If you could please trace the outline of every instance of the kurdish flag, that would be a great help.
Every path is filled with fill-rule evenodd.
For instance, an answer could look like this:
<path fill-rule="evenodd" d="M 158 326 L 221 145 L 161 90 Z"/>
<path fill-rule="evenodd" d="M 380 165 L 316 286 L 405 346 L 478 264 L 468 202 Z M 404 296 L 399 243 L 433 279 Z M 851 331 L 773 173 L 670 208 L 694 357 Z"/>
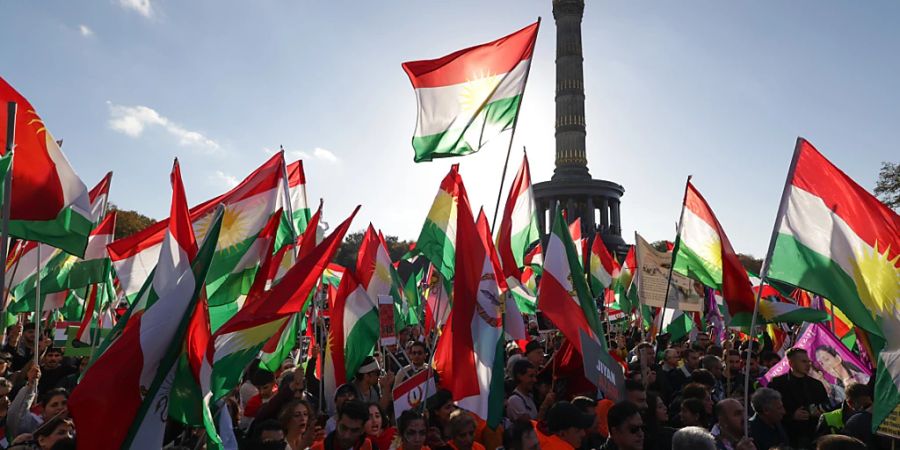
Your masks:
<path fill-rule="evenodd" d="M 457 218 L 460 198 L 467 195 L 458 171 L 458 164 L 454 164 L 441 183 L 437 194 L 423 226 L 416 244 L 416 250 L 432 263 L 440 274 L 446 279 L 453 279 L 455 258 Z"/>
<path fill-rule="evenodd" d="M 619 277 L 620 270 L 618 262 L 614 259 L 607 249 L 603 241 L 599 232 L 595 233 L 591 249 L 589 262 L 590 278 L 590 286 L 595 296 L 599 296 L 603 294 L 605 289 L 609 289 L 614 280 Z"/>
<path fill-rule="evenodd" d="M 476 152 L 493 137 L 514 126 L 525 87 L 539 26 L 537 22 L 495 41 L 464 49 L 437 59 L 406 62 L 402 64 L 415 90 L 418 104 L 417 126 L 412 142 L 416 162 L 429 161 L 436 158 L 467 155 Z"/>
<path fill-rule="evenodd" d="M 212 284 L 229 275 L 275 211 L 284 207 L 286 191 L 283 184 L 285 171 L 283 153 L 279 152 L 261 166 L 230 191 L 190 209 L 190 218 L 198 239 L 203 237 L 209 227 L 216 206 L 221 203 L 226 206 L 221 233 L 213 263 L 208 278 L 208 283 Z M 126 297 L 133 298 L 148 278 L 157 261 L 169 219 L 167 218 L 131 236 L 115 241 L 108 246 L 108 251 Z"/>
<path fill-rule="evenodd" d="M 5 130 L 7 108 L 0 108 L 0 123 L 4 124 L 4 129 L 0 131 L 0 139 L 6 143 L 7 133 L 14 131 L 15 149 L 13 154 L 9 234 L 17 238 L 46 243 L 78 257 L 83 257 L 89 233 L 93 227 L 90 202 L 87 187 L 74 171 L 57 143 L 30 102 L 0 77 L 0 103 L 15 102 L 18 106 L 14 130 Z"/>
<path fill-rule="evenodd" d="M 503 272 L 506 277 L 513 276 L 519 279 L 521 275 L 521 269 L 525 264 L 525 256 L 531 245 L 540 239 L 536 217 L 536 207 L 533 192 L 528 161 L 526 153 L 523 157 L 522 165 L 513 181 L 505 206 L 497 238 L 497 248 L 503 268 Z"/>
<path fill-rule="evenodd" d="M 770 251 L 767 278 L 782 281 L 828 298 L 845 313 L 852 322 L 870 335 L 877 360 L 875 399 L 873 414 L 873 426 L 878 426 L 900 402 L 900 281 L 900 216 L 880 202 L 824 157 L 805 139 L 799 137 L 782 198 Z"/>
<path fill-rule="evenodd" d="M 694 279 L 705 285 L 722 291 L 726 303 L 732 316 L 740 313 L 753 312 L 755 299 L 750 281 L 746 271 L 741 264 L 724 231 L 708 204 L 692 184 L 689 177 L 687 182 L 682 213 L 673 255 L 673 271 Z"/>

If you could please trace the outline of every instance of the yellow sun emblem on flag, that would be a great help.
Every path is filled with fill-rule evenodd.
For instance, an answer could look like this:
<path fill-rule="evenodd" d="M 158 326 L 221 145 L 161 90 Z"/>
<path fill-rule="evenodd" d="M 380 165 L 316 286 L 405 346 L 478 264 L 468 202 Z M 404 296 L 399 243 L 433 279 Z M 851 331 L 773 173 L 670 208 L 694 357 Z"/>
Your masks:
<path fill-rule="evenodd" d="M 898 307 L 898 301 L 900 301 L 900 269 L 897 264 L 900 260 L 900 254 L 892 260 L 887 258 L 890 251 L 889 246 L 881 252 L 877 240 L 873 249 L 861 248 L 851 263 L 853 270 L 853 276 L 859 296 L 868 309 L 876 315 L 887 313 L 893 314 Z"/>
<path fill-rule="evenodd" d="M 484 72 L 480 72 L 475 74 L 463 84 L 462 89 L 459 95 L 459 101 L 460 107 L 463 112 L 471 112 L 480 109 L 490 98 L 494 93 L 503 78 L 498 75 L 494 75 Z"/>
<path fill-rule="evenodd" d="M 249 231 L 249 225 L 241 210 L 234 208 L 229 205 L 225 209 L 223 213 L 222 222 L 218 242 L 216 248 L 219 251 L 228 249 L 234 246 L 243 240 Z M 196 235 L 198 240 L 198 244 L 205 238 L 209 230 L 214 213 L 209 213 L 198 220 L 194 225 Z"/>

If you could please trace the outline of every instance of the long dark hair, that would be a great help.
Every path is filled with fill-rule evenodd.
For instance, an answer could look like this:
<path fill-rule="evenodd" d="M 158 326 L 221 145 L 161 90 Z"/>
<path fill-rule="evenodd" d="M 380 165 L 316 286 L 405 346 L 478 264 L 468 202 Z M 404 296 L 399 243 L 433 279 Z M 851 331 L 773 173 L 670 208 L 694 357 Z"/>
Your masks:
<path fill-rule="evenodd" d="M 818 351 L 823 351 L 827 353 L 836 358 L 840 358 L 842 362 L 841 364 L 851 375 L 853 372 L 865 374 L 862 370 L 854 364 L 847 361 L 836 351 L 836 349 L 829 345 L 823 345 L 825 344 L 819 346 L 815 349 L 814 354 L 820 352 Z M 823 371 L 826 368 L 822 367 Z M 816 360 L 818 363 L 818 358 Z M 818 364 L 821 366 L 821 363 Z"/>

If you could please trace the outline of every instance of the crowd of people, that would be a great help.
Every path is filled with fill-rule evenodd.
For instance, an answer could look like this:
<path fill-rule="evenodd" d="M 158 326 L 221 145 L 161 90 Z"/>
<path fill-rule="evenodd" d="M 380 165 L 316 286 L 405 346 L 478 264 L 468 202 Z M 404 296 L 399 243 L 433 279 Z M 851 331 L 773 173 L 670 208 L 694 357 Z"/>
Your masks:
<path fill-rule="evenodd" d="M 766 342 L 755 342 L 753 352 L 746 351 L 750 342 L 731 339 L 716 344 L 702 331 L 683 343 L 647 342 L 638 329 L 608 333 L 609 352 L 622 363 L 625 376 L 624 397 L 615 403 L 584 378 L 581 357 L 567 358 L 573 348 L 558 333 L 536 331 L 524 348 L 512 342 L 507 345 L 503 420 L 498 427 L 489 427 L 483 418 L 455 406 L 452 392 L 439 388 L 428 394 L 421 407 L 395 414 L 392 388 L 421 372 L 433 370 L 429 364 L 431 339 L 415 327 L 399 331 L 397 345 L 384 347 L 365 359 L 352 381 L 337 387 L 327 400 L 315 373 L 318 345 L 295 351 L 310 358 L 289 358 L 275 374 L 251 364 L 242 383 L 226 400 L 234 434 L 222 433 L 227 445 L 244 449 L 401 450 L 568 450 L 573 449 L 632 450 L 854 449 L 890 447 L 890 440 L 871 432 L 874 376 L 866 385 L 847 379 L 837 404 L 821 380 L 811 375 L 812 363 L 805 349 L 793 348 L 785 353 L 791 370 L 762 387 L 758 379 L 781 358 Z M 4 448 L 74 449 L 77 431 L 67 414 L 66 402 L 88 360 L 69 357 L 46 336 L 38 339 L 31 324 L 19 324 L 8 328 L 0 358 L 0 409 Z M 204 448 L 204 430 L 189 429 L 169 420 L 166 448 Z M 749 404 L 745 403 L 745 381 L 749 373 Z M 34 365 L 36 350 L 40 364 Z"/>

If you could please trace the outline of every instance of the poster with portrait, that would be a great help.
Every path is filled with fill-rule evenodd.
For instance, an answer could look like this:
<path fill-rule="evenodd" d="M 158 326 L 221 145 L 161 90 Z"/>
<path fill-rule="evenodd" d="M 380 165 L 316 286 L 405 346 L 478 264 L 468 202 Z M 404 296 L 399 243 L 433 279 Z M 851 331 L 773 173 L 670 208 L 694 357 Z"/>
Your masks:
<path fill-rule="evenodd" d="M 845 398 L 844 391 L 850 383 L 868 383 L 873 373 L 873 369 L 852 352 L 823 324 L 817 323 L 809 325 L 799 338 L 794 346 L 805 349 L 813 364 L 809 375 L 821 381 L 825 387 L 832 405 L 840 404 Z M 759 380 L 762 385 L 767 385 L 773 378 L 786 374 L 790 370 L 787 357 L 784 357 Z"/>
<path fill-rule="evenodd" d="M 660 252 L 639 235 L 636 234 L 635 252 L 637 264 L 637 271 L 638 295 L 644 305 L 659 308 L 666 307 L 683 311 L 703 311 L 704 288 L 700 283 L 677 273 L 671 273 L 671 286 L 667 288 L 672 259 L 672 252 Z M 668 300 L 665 299 L 668 291 Z"/>

